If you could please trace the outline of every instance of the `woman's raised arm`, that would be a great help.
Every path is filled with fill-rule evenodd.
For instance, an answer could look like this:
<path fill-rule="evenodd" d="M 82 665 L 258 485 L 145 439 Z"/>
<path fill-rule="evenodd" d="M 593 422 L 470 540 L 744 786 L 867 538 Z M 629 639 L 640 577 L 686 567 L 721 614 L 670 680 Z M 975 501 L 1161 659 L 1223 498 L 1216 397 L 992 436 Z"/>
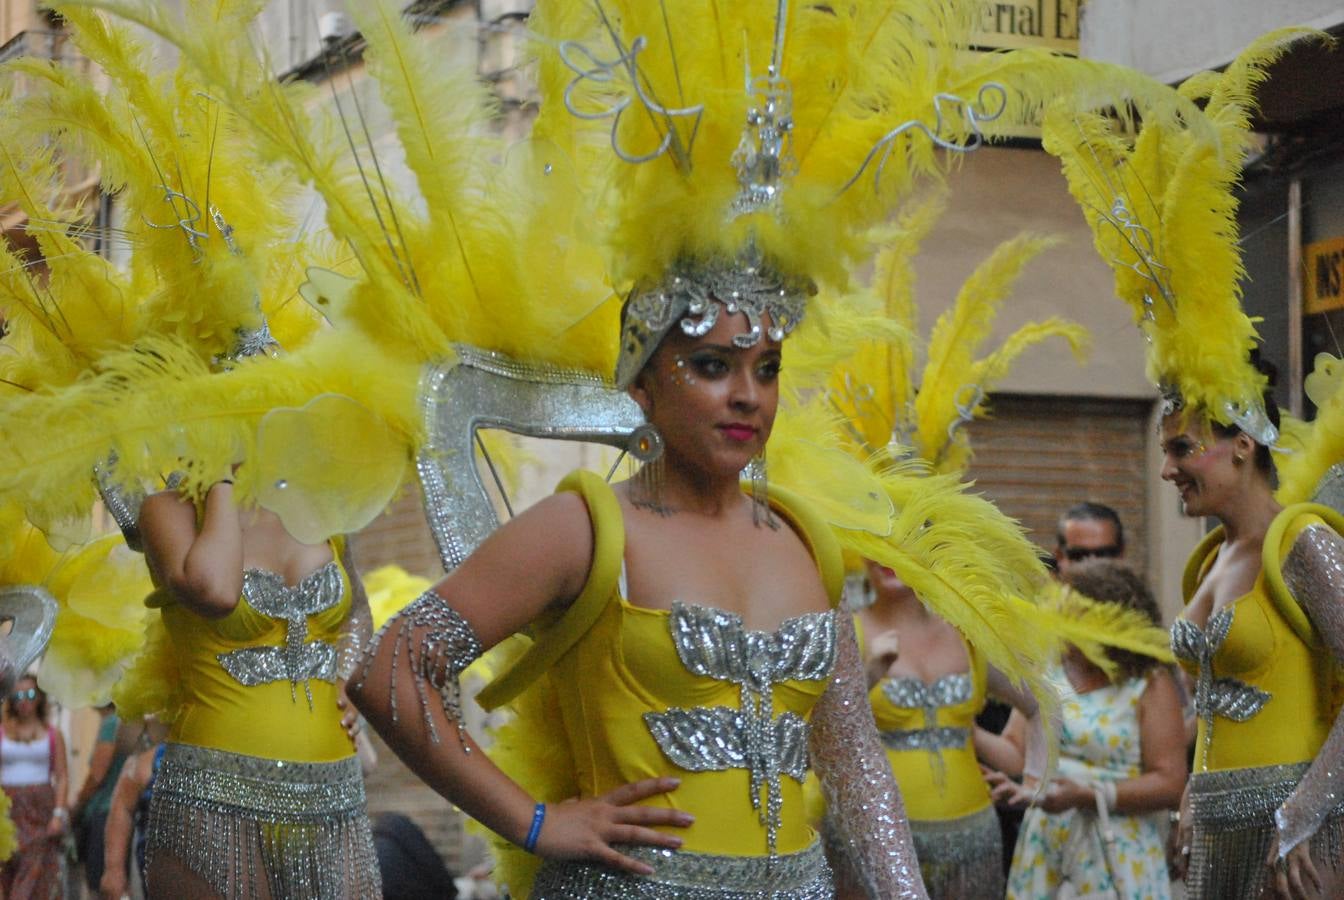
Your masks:
<path fill-rule="evenodd" d="M 197 530 L 195 505 L 175 491 L 163 491 L 147 497 L 141 509 L 140 528 L 145 552 L 152 576 L 159 587 L 168 589 L 180 604 L 207 618 L 223 618 L 235 608 L 241 594 L 243 579 L 242 530 L 237 507 L 233 503 L 232 482 L 221 481 L 212 486 L 206 496 L 201 527 Z"/>

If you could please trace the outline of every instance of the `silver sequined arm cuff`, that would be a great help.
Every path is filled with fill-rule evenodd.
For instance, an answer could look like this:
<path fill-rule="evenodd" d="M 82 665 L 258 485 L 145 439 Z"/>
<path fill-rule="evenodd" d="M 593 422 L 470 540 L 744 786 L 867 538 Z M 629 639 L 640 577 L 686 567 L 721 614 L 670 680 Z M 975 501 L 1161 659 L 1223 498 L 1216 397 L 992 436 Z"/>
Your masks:
<path fill-rule="evenodd" d="M 826 836 L 871 899 L 878 900 L 927 900 L 901 796 L 878 737 L 865 687 L 865 680 L 851 616 L 837 616 L 837 657 L 832 683 L 815 707 L 811 719 L 810 755 L 827 803 Z"/>
<path fill-rule="evenodd" d="M 1338 665 L 1344 665 L 1344 539 L 1324 525 L 1310 525 L 1299 534 L 1283 564 L 1283 576 L 1288 588 L 1310 617 Z M 1282 856 L 1315 833 L 1328 816 L 1337 811 L 1344 802 L 1344 711 L 1340 711 L 1324 743 L 1298 786 L 1275 814 L 1279 835 L 1279 852 Z"/>
<path fill-rule="evenodd" d="M 347 538 L 341 556 L 341 562 L 349 580 L 351 592 L 351 605 L 349 614 L 342 625 L 338 651 L 338 677 L 343 680 L 349 680 L 370 644 L 372 636 L 372 616 L 366 592 L 355 561 L 350 538 Z"/>
<path fill-rule="evenodd" d="M 456 723 L 464 751 L 471 752 L 465 738 L 461 705 L 460 674 L 483 653 L 483 647 L 471 626 L 433 588 L 423 594 L 385 624 L 373 638 L 358 678 L 357 687 L 362 688 L 383 641 L 394 639 L 389 681 L 391 719 L 398 722 L 397 681 L 401 668 L 408 667 L 431 739 L 437 743 L 439 738 L 430 710 L 427 685 L 436 692 L 448 718 Z"/>

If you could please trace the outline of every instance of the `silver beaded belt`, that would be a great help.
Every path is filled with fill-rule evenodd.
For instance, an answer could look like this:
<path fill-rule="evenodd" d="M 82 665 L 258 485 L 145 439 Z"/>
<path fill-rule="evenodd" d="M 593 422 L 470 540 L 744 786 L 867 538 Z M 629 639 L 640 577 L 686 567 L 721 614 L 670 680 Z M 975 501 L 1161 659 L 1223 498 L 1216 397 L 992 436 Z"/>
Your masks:
<path fill-rule="evenodd" d="M 532 900 L 616 900 L 623 897 L 639 900 L 832 900 L 834 894 L 833 878 L 819 841 L 798 853 L 769 856 L 732 856 L 675 851 L 646 847 L 622 847 L 620 852 L 651 865 L 656 873 L 647 877 L 628 874 L 598 865 L 547 860 L 539 871 L 531 895 Z"/>
<path fill-rule="evenodd" d="M 926 728 L 880 731 L 879 736 L 886 749 L 894 751 L 938 751 L 964 747 L 970 739 L 970 730 L 963 727 L 931 727 Z"/>
<path fill-rule="evenodd" d="M 155 795 L 177 803 L 220 812 L 242 811 L 255 818 L 285 822 L 324 821 L 332 816 L 363 810 L 365 801 L 363 781 L 357 756 L 332 762 L 304 763 L 243 755 L 188 744 L 168 743 L 154 787 Z"/>
<path fill-rule="evenodd" d="M 1272 823 L 1273 812 L 1288 798 L 1307 770 L 1309 762 L 1193 773 L 1190 786 L 1191 807 L 1195 822 L 1203 829 L 1211 831 L 1236 830 Z"/>
<path fill-rule="evenodd" d="M 179 883 L 165 891 L 156 880 L 172 876 L 158 871 L 156 860 L 167 857 L 202 879 L 223 900 L 253 900 L 257 897 L 312 900 L 338 900 L 381 896 L 379 873 L 369 823 L 364 811 L 363 780 L 356 757 L 326 763 L 301 763 L 248 756 L 184 744 L 168 743 L 155 783 L 148 827 L 147 862 L 153 896 L 180 893 Z"/>

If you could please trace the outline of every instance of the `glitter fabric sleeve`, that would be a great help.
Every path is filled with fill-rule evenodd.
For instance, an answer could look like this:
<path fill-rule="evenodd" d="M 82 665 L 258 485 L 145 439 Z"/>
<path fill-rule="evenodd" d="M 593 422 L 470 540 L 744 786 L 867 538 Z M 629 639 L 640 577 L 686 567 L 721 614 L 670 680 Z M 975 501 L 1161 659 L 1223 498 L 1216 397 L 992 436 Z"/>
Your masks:
<path fill-rule="evenodd" d="M 350 583 L 351 597 L 350 611 L 341 627 L 341 635 L 338 648 L 337 673 L 340 679 L 347 680 L 351 677 L 370 642 L 372 635 L 372 617 L 366 592 L 355 562 L 349 537 L 341 553 L 341 561 Z"/>
<path fill-rule="evenodd" d="M 371 642 L 355 686 L 361 688 L 383 641 L 394 640 L 389 685 L 391 718 L 394 723 L 398 720 L 397 695 L 397 677 L 412 677 L 424 720 L 432 740 L 437 743 L 439 738 L 430 709 L 427 685 L 436 692 L 448 718 L 456 723 L 463 750 L 470 753 L 462 720 L 459 674 L 484 652 L 481 643 L 470 625 L 434 589 L 427 591 L 391 619 L 380 629 Z"/>
<path fill-rule="evenodd" d="M 837 631 L 837 656 L 832 683 L 814 708 L 811 720 L 810 756 L 827 804 L 827 836 L 872 900 L 927 900 L 902 800 L 879 740 L 865 689 L 865 681 L 851 616 L 839 615 Z"/>
<path fill-rule="evenodd" d="M 1284 579 L 1293 595 L 1306 611 L 1338 664 L 1344 665 L 1344 539 L 1324 525 L 1311 525 L 1299 534 L 1283 564 Z M 1327 738 L 1298 786 L 1275 814 L 1279 837 L 1279 854 L 1284 856 L 1294 847 L 1314 834 L 1328 816 L 1337 810 L 1344 799 L 1344 714 L 1343 710 L 1337 717 Z"/>

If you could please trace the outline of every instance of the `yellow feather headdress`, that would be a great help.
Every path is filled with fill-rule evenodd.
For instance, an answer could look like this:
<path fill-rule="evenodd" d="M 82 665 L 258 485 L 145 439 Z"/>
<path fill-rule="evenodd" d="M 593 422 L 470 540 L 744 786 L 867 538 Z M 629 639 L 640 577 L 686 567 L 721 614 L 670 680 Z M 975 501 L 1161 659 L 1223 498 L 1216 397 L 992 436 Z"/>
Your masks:
<path fill-rule="evenodd" d="M 1264 78 L 1265 69 L 1295 41 L 1321 36 L 1315 31 L 1293 28 L 1272 32 L 1250 45 L 1222 74 L 1204 73 L 1187 81 L 1180 91 L 1188 99 L 1206 101 L 1203 113 L 1178 124 L 1166 119 L 1144 120 L 1136 136 L 1115 120 L 1060 104 L 1047 111 L 1043 132 L 1043 147 L 1061 159 L 1070 190 L 1087 215 L 1099 254 L 1114 268 L 1116 294 L 1129 305 L 1148 342 L 1147 373 L 1176 406 L 1185 405 L 1225 425 L 1237 425 L 1265 445 L 1275 444 L 1278 435 L 1263 408 L 1264 378 L 1248 359 L 1257 338 L 1253 322 L 1240 308 L 1240 282 L 1244 275 L 1237 236 L 1235 187 L 1248 149 L 1254 87 Z"/>

